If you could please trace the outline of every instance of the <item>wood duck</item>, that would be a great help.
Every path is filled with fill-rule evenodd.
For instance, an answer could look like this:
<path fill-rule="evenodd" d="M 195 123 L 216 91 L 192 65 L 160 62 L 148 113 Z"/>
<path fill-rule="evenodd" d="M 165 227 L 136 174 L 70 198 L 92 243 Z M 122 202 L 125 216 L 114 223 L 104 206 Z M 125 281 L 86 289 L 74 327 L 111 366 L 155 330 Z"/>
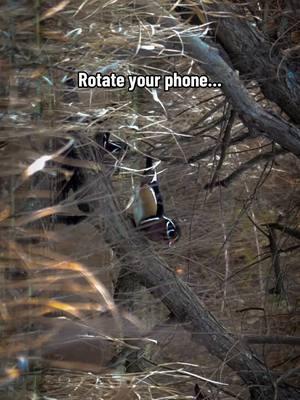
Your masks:
<path fill-rule="evenodd" d="M 170 245 L 174 244 L 180 237 L 180 228 L 175 222 L 164 214 L 163 200 L 160 191 L 158 182 L 157 173 L 153 164 L 153 159 L 147 156 L 146 161 L 145 175 L 139 187 L 135 192 L 133 206 L 133 218 L 135 226 L 144 232 L 148 238 L 154 241 L 168 241 Z"/>
<path fill-rule="evenodd" d="M 58 190 L 58 195 L 56 199 L 57 203 L 67 199 L 67 198 L 71 190 L 75 193 L 80 191 L 84 186 L 86 178 L 82 168 L 67 163 L 61 165 L 64 169 L 70 172 L 71 176 L 70 178 L 61 182 L 61 186 Z M 98 155 L 100 159 L 108 153 L 112 154 L 117 157 L 124 152 L 127 146 L 124 142 L 118 141 L 110 141 L 110 134 L 106 132 L 102 132 L 97 134 L 96 133 L 94 140 L 99 146 L 99 151 Z M 76 148 L 77 144 L 76 143 L 63 155 L 72 160 L 77 160 L 82 159 L 82 155 L 86 160 L 92 161 L 93 157 L 88 154 L 84 155 L 80 154 L 79 150 Z M 86 216 L 70 215 L 62 216 L 64 215 L 56 217 L 59 221 L 69 225 L 77 224 L 87 217 Z M 82 201 L 78 201 L 77 205 L 80 211 L 87 214 L 91 211 L 90 206 L 87 202 Z"/>

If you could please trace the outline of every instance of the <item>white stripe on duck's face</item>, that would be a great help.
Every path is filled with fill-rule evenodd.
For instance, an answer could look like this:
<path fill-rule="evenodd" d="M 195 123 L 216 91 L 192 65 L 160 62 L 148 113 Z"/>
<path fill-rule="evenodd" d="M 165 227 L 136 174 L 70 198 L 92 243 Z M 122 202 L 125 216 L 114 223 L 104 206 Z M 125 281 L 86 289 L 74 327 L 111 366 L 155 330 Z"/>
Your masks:
<path fill-rule="evenodd" d="M 144 219 L 156 217 L 158 209 L 156 195 L 152 187 L 148 185 L 144 185 L 136 189 L 134 202 L 133 204 L 133 208 L 134 220 L 137 227 Z"/>
<path fill-rule="evenodd" d="M 169 242 L 169 247 L 173 246 L 175 243 L 180 237 L 180 229 L 178 225 L 176 224 L 170 219 L 169 218 L 164 216 L 163 218 L 164 218 L 166 225 L 166 233 L 167 239 Z"/>
<path fill-rule="evenodd" d="M 173 240 L 177 235 L 177 229 L 175 223 L 170 219 L 166 217 L 164 217 L 164 218 L 166 222 L 166 232 L 168 239 Z"/>

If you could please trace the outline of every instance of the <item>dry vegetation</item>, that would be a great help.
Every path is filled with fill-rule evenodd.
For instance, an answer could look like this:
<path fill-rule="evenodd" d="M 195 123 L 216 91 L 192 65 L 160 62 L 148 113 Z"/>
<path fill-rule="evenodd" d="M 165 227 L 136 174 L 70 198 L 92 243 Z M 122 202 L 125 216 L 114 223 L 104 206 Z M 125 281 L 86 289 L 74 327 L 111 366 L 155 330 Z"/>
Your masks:
<path fill-rule="evenodd" d="M 218 89 L 173 89 L 169 91 L 138 89 L 131 93 L 124 89 L 79 90 L 67 85 L 67 78 L 76 78 L 77 71 L 129 74 L 208 73 L 209 65 L 201 62 L 181 46 L 189 36 L 198 36 L 208 39 L 209 46 L 223 43 L 215 34 L 215 22 L 222 13 L 223 2 L 158 2 L 51 0 L 45 2 L 26 0 L 18 2 L 9 0 L 1 3 L 0 104 L 0 174 L 1 294 L 0 399 L 183 399 L 193 399 L 195 383 L 199 384 L 204 399 L 256 399 L 261 398 L 296 399 L 295 393 L 299 393 L 299 293 L 300 281 L 299 266 L 299 147 L 291 150 L 299 132 L 292 102 L 299 96 L 299 21 L 295 20 L 296 1 L 228 3 L 227 20 L 231 19 L 234 7 L 244 24 L 252 24 L 271 46 L 270 65 L 279 56 L 279 66 L 267 80 L 280 82 L 290 91 L 291 103 L 286 110 L 276 99 L 276 94 L 264 86 L 266 79 L 244 70 L 240 76 L 250 99 L 272 117 L 295 129 L 293 138 L 284 147 L 285 134 L 278 142 L 268 125 L 253 124 L 244 110 L 229 95 L 229 84 L 224 93 Z M 133 229 L 128 218 L 133 187 L 140 182 L 146 153 L 160 161 L 159 177 L 167 214 L 175 218 L 181 226 L 181 238 L 174 248 L 148 241 Z M 253 379 L 234 365 L 235 352 L 223 346 L 222 335 L 242 354 L 260 360 L 275 388 L 271 397 L 259 397 Z M 121 159 L 104 153 L 95 137 L 105 132 L 128 145 Z M 196 329 L 189 315 L 182 316 L 183 305 L 172 304 L 172 297 L 181 301 L 181 296 L 201 302 L 185 303 L 186 310 L 202 310 L 203 330 Z M 73 165 L 82 172 L 84 184 L 64 197 L 62 188 L 74 173 Z M 234 64 L 234 69 L 242 69 L 244 60 L 241 55 L 234 60 L 228 48 L 226 58 Z M 77 159 L 64 158 L 63 149 L 72 143 Z M 86 216 L 79 224 L 67 224 L 69 215 Z M 35 161 L 46 155 L 50 156 L 38 171 Z M 77 205 L 84 201 L 90 205 L 88 216 Z M 294 397 L 285 397 L 283 383 L 291 388 Z M 289 62 L 286 82 L 279 68 Z M 220 331 L 211 331 L 207 327 L 214 327 L 212 314 Z M 177 18 L 166 24 L 164 19 L 171 15 Z M 154 272 L 152 279 L 144 272 L 147 268 Z M 215 350 L 210 338 L 215 336 Z"/>

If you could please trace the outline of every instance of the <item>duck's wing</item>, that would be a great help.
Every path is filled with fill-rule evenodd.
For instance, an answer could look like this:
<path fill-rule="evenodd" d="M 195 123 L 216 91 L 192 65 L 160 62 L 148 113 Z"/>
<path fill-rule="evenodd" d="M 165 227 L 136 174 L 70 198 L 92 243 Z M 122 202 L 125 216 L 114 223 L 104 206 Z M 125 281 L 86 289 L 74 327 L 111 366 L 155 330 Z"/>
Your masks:
<path fill-rule="evenodd" d="M 158 206 L 157 201 L 156 194 L 153 188 L 149 184 L 144 184 L 138 188 L 135 194 L 135 197 L 133 205 L 133 210 L 134 218 L 136 226 L 137 226 L 144 220 L 148 218 L 157 217 Z"/>

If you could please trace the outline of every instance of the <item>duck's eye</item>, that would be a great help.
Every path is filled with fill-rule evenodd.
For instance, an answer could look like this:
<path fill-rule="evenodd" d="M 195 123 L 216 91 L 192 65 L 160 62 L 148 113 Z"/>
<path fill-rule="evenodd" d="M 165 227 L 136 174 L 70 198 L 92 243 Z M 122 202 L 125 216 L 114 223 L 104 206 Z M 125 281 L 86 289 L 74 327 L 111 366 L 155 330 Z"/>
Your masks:
<path fill-rule="evenodd" d="M 170 230 L 167 232 L 168 238 L 172 239 L 176 237 L 176 233 L 174 229 L 172 230 Z"/>
<path fill-rule="evenodd" d="M 166 227 L 167 231 L 167 235 L 169 239 L 172 239 L 176 237 L 176 232 L 175 225 L 169 221 L 168 220 Z"/>

